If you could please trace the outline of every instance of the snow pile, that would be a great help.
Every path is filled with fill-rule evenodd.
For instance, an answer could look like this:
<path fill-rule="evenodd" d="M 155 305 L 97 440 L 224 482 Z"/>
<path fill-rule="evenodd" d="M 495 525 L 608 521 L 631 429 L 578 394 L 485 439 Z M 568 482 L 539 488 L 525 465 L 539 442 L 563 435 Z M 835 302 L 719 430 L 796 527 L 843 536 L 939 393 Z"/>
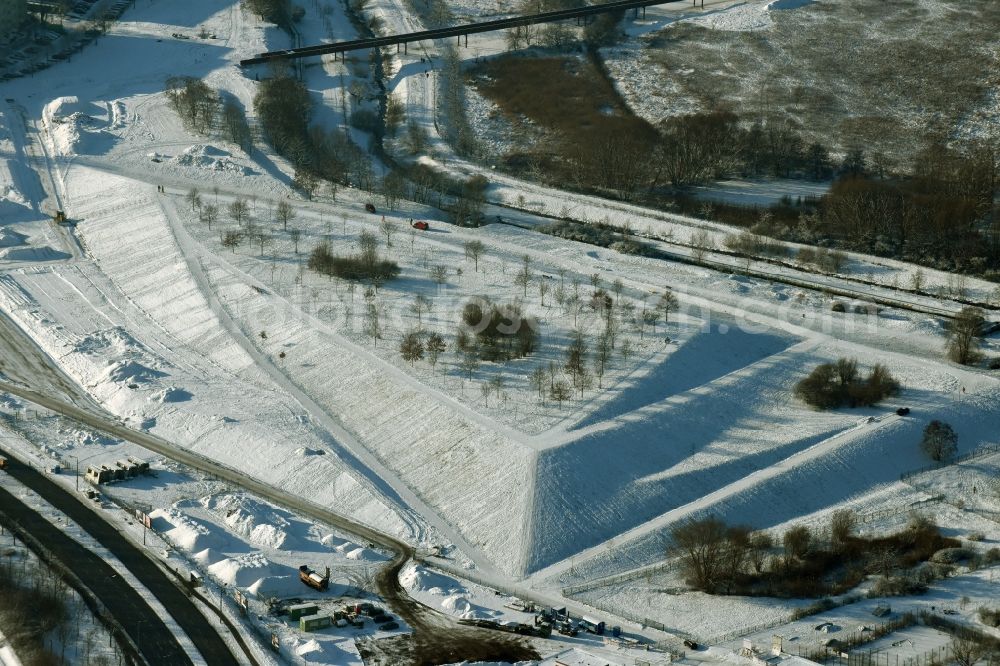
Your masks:
<path fill-rule="evenodd" d="M 157 378 L 165 376 L 166 374 L 135 361 L 129 360 L 119 360 L 109 364 L 105 372 L 105 378 L 110 381 L 118 383 L 125 383 L 132 384 L 145 383 Z"/>
<path fill-rule="evenodd" d="M 421 566 L 410 564 L 400 574 L 400 581 L 404 588 L 412 592 L 425 592 L 436 595 L 447 596 L 465 592 L 465 588 L 454 579 L 444 575 L 436 573 Z"/>
<path fill-rule="evenodd" d="M 42 246 L 38 247 L 31 247 L 5 248 L 0 251 L 0 258 L 10 261 L 59 261 L 69 259 L 70 255 L 47 246 Z"/>
<path fill-rule="evenodd" d="M 58 97 L 47 104 L 43 111 L 43 119 L 57 153 L 64 156 L 70 156 L 78 154 L 98 154 L 106 152 L 115 138 L 106 132 L 107 122 L 91 114 L 97 109 L 103 108 L 106 115 L 107 109 L 96 103 L 84 103 L 74 96 Z"/>
<path fill-rule="evenodd" d="M 73 346 L 75 351 L 105 360 L 110 358 L 100 373 L 98 381 L 134 385 L 151 382 L 168 374 L 159 369 L 163 363 L 151 354 L 148 349 L 120 326 L 116 326 L 81 337 Z"/>
<path fill-rule="evenodd" d="M 210 145 L 197 144 L 187 148 L 180 154 L 174 157 L 170 161 L 175 164 L 182 166 L 190 166 L 218 171 L 231 172 L 240 175 L 253 175 L 253 170 L 233 160 L 230 153 Z"/>
<path fill-rule="evenodd" d="M 227 494 L 207 497 L 201 500 L 202 505 L 223 518 L 230 529 L 246 539 L 250 544 L 265 548 L 288 550 L 301 548 L 302 540 L 290 532 L 295 527 L 290 520 L 290 516 L 267 505 L 243 495 L 233 494 Z"/>
<path fill-rule="evenodd" d="M 165 403 L 174 403 L 187 401 L 192 399 L 193 394 L 187 390 L 171 386 L 158 391 L 149 397 L 150 402 Z"/>
<path fill-rule="evenodd" d="M 290 572 L 289 568 L 273 564 L 268 558 L 257 553 L 247 553 L 233 557 L 227 557 L 209 566 L 208 571 L 218 580 L 228 585 L 242 587 L 259 586 L 264 579 L 287 576 Z"/>
<path fill-rule="evenodd" d="M 149 514 L 154 523 L 156 530 L 177 546 L 192 553 L 203 554 L 206 549 L 224 550 L 227 539 L 223 536 L 218 534 L 203 523 L 195 520 L 177 511 L 157 509 Z"/>

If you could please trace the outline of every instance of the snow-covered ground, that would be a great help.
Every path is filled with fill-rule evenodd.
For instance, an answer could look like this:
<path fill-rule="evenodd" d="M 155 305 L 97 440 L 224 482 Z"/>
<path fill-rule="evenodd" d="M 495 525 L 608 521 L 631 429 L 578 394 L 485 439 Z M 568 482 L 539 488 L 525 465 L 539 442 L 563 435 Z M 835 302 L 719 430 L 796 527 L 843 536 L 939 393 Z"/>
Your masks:
<path fill-rule="evenodd" d="M 346 188 L 308 203 L 287 188 L 294 168 L 264 146 L 248 154 L 220 139 L 191 134 L 166 105 L 161 82 L 171 74 L 200 76 L 251 111 L 257 81 L 234 63 L 256 52 L 289 46 L 289 38 L 224 0 L 139 3 L 93 47 L 32 79 L 0 84 L 0 117 L 0 307 L 95 400 L 128 423 L 420 546 L 444 546 L 461 566 L 547 591 L 662 560 L 665 534 L 676 520 L 709 513 L 768 528 L 885 490 L 900 474 L 924 464 L 916 445 L 925 422 L 936 417 L 955 424 L 962 452 L 995 441 L 1000 419 L 1000 381 L 984 372 L 942 361 L 943 327 L 939 319 L 886 307 L 878 316 L 833 313 L 823 292 L 686 265 L 629 256 L 508 226 L 453 229 L 432 209 L 405 202 L 384 217 L 397 230 L 388 249 L 376 216 L 362 212 L 370 194 Z M 345 535 L 331 535 L 281 510 L 194 478 L 160 460 L 157 481 L 120 490 L 154 509 L 158 531 L 188 560 L 219 580 L 260 596 L 295 594 L 299 560 L 344 571 L 378 564 L 379 557 Z M 680 297 L 679 310 L 645 329 L 626 322 L 618 333 L 633 353 L 614 353 L 600 384 L 560 404 L 540 401 L 528 378 L 535 367 L 562 373 L 564 342 L 580 327 L 592 349 L 602 322 L 587 306 L 579 315 L 554 300 L 557 286 L 589 300 L 593 274 L 607 289 L 621 279 L 621 302 L 640 314 L 668 286 Z M 467 379 L 454 348 L 455 321 L 471 296 L 519 302 L 542 322 L 539 353 L 504 366 L 484 364 Z M 642 233 L 684 240 L 702 225 L 720 242 L 726 228 L 492 176 L 490 198 L 531 211 L 631 224 Z M 884 362 L 905 387 L 899 399 L 875 409 L 814 412 L 790 397 L 793 384 L 819 362 L 854 356 L 865 367 Z M 336 252 L 352 252 L 361 231 L 374 232 L 403 273 L 372 296 L 383 313 L 384 335 L 375 345 L 364 327 L 365 291 L 309 272 L 303 262 L 317 242 L 328 239 Z M 390 88 L 407 102 L 407 117 L 429 131 L 437 165 L 468 174 L 480 168 L 453 158 L 434 133 L 433 86 L 426 50 L 396 57 Z M 668 625 L 711 636 L 720 621 L 746 626 L 787 612 L 794 605 L 733 601 L 717 615 L 708 601 L 675 620 L 670 595 L 652 591 L 639 602 Z M 269 244 L 222 248 L 219 231 L 235 227 L 225 215 L 209 230 L 183 198 L 191 187 L 222 210 L 237 197 L 247 197 L 255 223 L 268 229 Z M 344 119 L 343 91 L 368 65 L 350 60 L 304 67 L 318 122 L 330 128 Z M 484 601 L 484 590 L 419 582 L 434 572 L 408 572 L 417 598 L 459 615 L 508 613 Z M 87 465 L 142 451 L 67 429 L 49 440 L 51 454 Z M 418 327 L 441 332 L 449 346 L 437 365 L 405 363 L 398 353 L 403 334 Z M 302 30 L 305 42 L 352 37 L 337 2 L 314 1 Z M 901 285 L 915 267 L 852 254 L 851 273 Z M 402 3 L 385 0 L 371 6 L 391 30 L 420 27 Z M 293 203 L 299 250 L 271 213 L 280 200 Z M 333 664 L 338 633 L 299 647 Z M 71 232 L 47 220 L 58 203 L 78 225 Z M 478 268 L 465 256 L 464 244 L 477 239 L 486 246 Z M 626 608 L 629 593 L 594 594 L 603 606 Z M 470 58 L 503 48 L 495 35 L 464 54 Z M 533 281 L 526 291 L 513 283 L 527 255 Z M 410 307 L 417 292 L 435 304 L 419 318 Z M 670 10 L 649 10 L 649 27 L 672 21 Z M 991 285 L 970 279 L 964 287 L 984 299 Z M 429 270 L 436 264 L 447 267 L 447 283 L 435 285 Z M 409 232 L 408 219 L 430 219 L 430 232 Z M 503 389 L 484 399 L 481 386 L 499 376 Z M 928 285 L 946 286 L 949 275 L 925 270 Z M 489 13 L 491 3 L 465 3 L 460 11 Z M 730 3 L 716 4 L 704 20 L 720 20 Z M 910 418 L 890 413 L 899 403 L 912 407 Z M 193 37 L 203 26 L 215 39 Z"/>

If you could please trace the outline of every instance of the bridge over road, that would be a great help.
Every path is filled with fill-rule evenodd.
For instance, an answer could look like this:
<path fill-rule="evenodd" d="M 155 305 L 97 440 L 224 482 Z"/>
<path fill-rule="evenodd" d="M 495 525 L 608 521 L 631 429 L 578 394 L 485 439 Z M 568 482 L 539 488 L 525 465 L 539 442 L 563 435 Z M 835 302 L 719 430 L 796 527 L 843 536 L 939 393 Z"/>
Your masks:
<path fill-rule="evenodd" d="M 460 38 L 472 34 L 496 31 L 514 27 L 582 18 L 613 12 L 643 9 L 647 7 L 687 1 L 683 0 L 615 0 L 607 3 L 571 9 L 551 11 L 528 15 L 388 36 L 353 40 L 263 53 L 253 58 L 242 60 L 240 66 L 248 66 L 276 60 L 286 60 L 403 44 L 454 37 Z"/>

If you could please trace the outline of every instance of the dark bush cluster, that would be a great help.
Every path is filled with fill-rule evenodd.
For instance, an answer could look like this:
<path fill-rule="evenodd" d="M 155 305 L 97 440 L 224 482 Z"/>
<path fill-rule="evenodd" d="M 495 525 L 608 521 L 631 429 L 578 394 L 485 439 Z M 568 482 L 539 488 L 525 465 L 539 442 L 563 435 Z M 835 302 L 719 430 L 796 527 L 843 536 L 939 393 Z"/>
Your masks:
<path fill-rule="evenodd" d="M 876 364 L 867 378 L 862 378 L 855 359 L 842 358 L 835 363 L 824 363 L 813 370 L 810 374 L 795 385 L 795 395 L 811 406 L 820 409 L 829 409 L 845 406 L 854 407 L 875 405 L 882 400 L 899 392 L 900 386 L 884 365 Z"/>
<path fill-rule="evenodd" d="M 463 352 L 475 353 L 480 359 L 488 361 L 505 361 L 530 355 L 537 348 L 539 335 L 539 324 L 537 320 L 524 314 L 518 304 L 494 304 L 483 298 L 466 303 L 462 313 L 462 321 L 456 339 L 456 346 Z"/>
<path fill-rule="evenodd" d="M 601 222 L 583 223 L 568 221 L 557 221 L 540 228 L 543 233 L 570 240 L 613 249 L 622 253 L 643 256 L 655 256 L 656 252 L 653 248 L 618 228 Z"/>
<path fill-rule="evenodd" d="M 352 281 L 369 281 L 383 283 L 399 276 L 400 268 L 396 262 L 381 259 L 376 256 L 361 254 L 350 256 L 338 256 L 331 253 L 329 246 L 325 243 L 321 243 L 311 253 L 308 262 L 308 267 L 312 270 L 330 276 Z"/>
<path fill-rule="evenodd" d="M 289 21 L 292 17 L 291 4 L 290 0 L 243 0 L 243 4 L 244 8 L 266 20 L 284 27 L 287 26 Z"/>
<path fill-rule="evenodd" d="M 689 584 L 704 592 L 788 598 L 819 597 L 842 594 L 855 587 L 869 574 L 881 574 L 880 594 L 914 593 L 926 590 L 928 582 L 949 574 L 952 566 L 928 562 L 937 552 L 957 547 L 960 542 L 942 536 L 936 526 L 928 520 L 915 521 L 899 532 L 879 537 L 852 536 L 854 517 L 850 511 L 835 512 L 831 520 L 829 542 L 825 542 L 804 525 L 793 526 L 786 531 L 779 547 L 767 533 L 755 532 L 744 526 L 730 526 L 713 517 L 684 522 L 671 530 L 673 553 L 679 556 Z M 896 571 L 906 571 L 905 575 L 897 575 Z"/>

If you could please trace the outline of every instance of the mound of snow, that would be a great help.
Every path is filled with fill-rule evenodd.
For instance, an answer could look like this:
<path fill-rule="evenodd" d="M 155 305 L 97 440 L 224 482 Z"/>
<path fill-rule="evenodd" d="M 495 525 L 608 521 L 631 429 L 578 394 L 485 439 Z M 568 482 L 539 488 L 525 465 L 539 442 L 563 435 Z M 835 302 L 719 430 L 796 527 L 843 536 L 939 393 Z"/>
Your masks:
<path fill-rule="evenodd" d="M 6 247 L 0 251 L 0 259 L 12 261 L 59 261 L 69 259 L 70 255 L 47 246 L 39 247 Z"/>
<path fill-rule="evenodd" d="M 205 566 L 216 564 L 226 558 L 209 547 L 194 554 L 191 556 L 195 561 Z"/>
<path fill-rule="evenodd" d="M 172 163 L 182 166 L 190 166 L 218 171 L 225 171 L 243 175 L 253 175 L 253 170 L 233 160 L 229 153 L 209 145 L 198 144 L 189 147 L 180 154 L 170 159 Z"/>
<path fill-rule="evenodd" d="M 51 101 L 43 108 L 43 117 L 48 124 L 61 122 L 75 114 L 82 113 L 86 107 L 86 103 L 81 103 L 78 97 L 73 96 L 57 97 Z"/>
<path fill-rule="evenodd" d="M 273 564 L 265 557 L 256 553 L 248 553 L 232 558 L 226 558 L 209 566 L 208 570 L 215 578 L 227 584 L 242 587 L 252 586 L 259 588 L 263 578 L 287 576 L 288 572 L 287 568 Z"/>
<path fill-rule="evenodd" d="M 173 526 L 161 533 L 177 546 L 193 553 L 201 553 L 207 549 L 224 550 L 226 539 L 201 522 L 195 521 L 179 512 L 160 510 L 155 510 L 150 515 L 153 520 L 161 519 Z"/>
<path fill-rule="evenodd" d="M 462 593 L 466 590 L 452 578 L 430 571 L 424 567 L 410 564 L 400 573 L 400 582 L 407 590 L 427 592 L 444 596 Z"/>
<path fill-rule="evenodd" d="M 292 533 L 293 525 L 287 517 L 271 506 L 239 494 L 224 494 L 203 498 L 202 505 L 221 516 L 232 531 L 240 535 L 253 545 L 265 548 L 291 550 L 301 548 L 301 539 Z"/>
<path fill-rule="evenodd" d="M 104 374 L 105 378 L 110 381 L 120 383 L 142 383 L 151 381 L 157 378 L 167 376 L 163 372 L 156 370 L 136 361 L 130 360 L 123 360 L 110 363 Z"/>
<path fill-rule="evenodd" d="M 324 536 L 320 539 L 320 543 L 332 549 L 336 549 L 337 547 L 346 543 L 346 540 L 339 538 L 332 534 L 329 534 Z"/>
<path fill-rule="evenodd" d="M 459 594 L 453 594 L 445 598 L 441 604 L 442 608 L 452 613 L 457 614 L 464 615 L 472 610 L 472 605 L 467 598 Z"/>
<path fill-rule="evenodd" d="M 188 401 L 193 397 L 193 394 L 186 390 L 175 387 L 169 387 L 156 392 L 149 397 L 149 401 L 160 403 L 172 403 Z"/>

